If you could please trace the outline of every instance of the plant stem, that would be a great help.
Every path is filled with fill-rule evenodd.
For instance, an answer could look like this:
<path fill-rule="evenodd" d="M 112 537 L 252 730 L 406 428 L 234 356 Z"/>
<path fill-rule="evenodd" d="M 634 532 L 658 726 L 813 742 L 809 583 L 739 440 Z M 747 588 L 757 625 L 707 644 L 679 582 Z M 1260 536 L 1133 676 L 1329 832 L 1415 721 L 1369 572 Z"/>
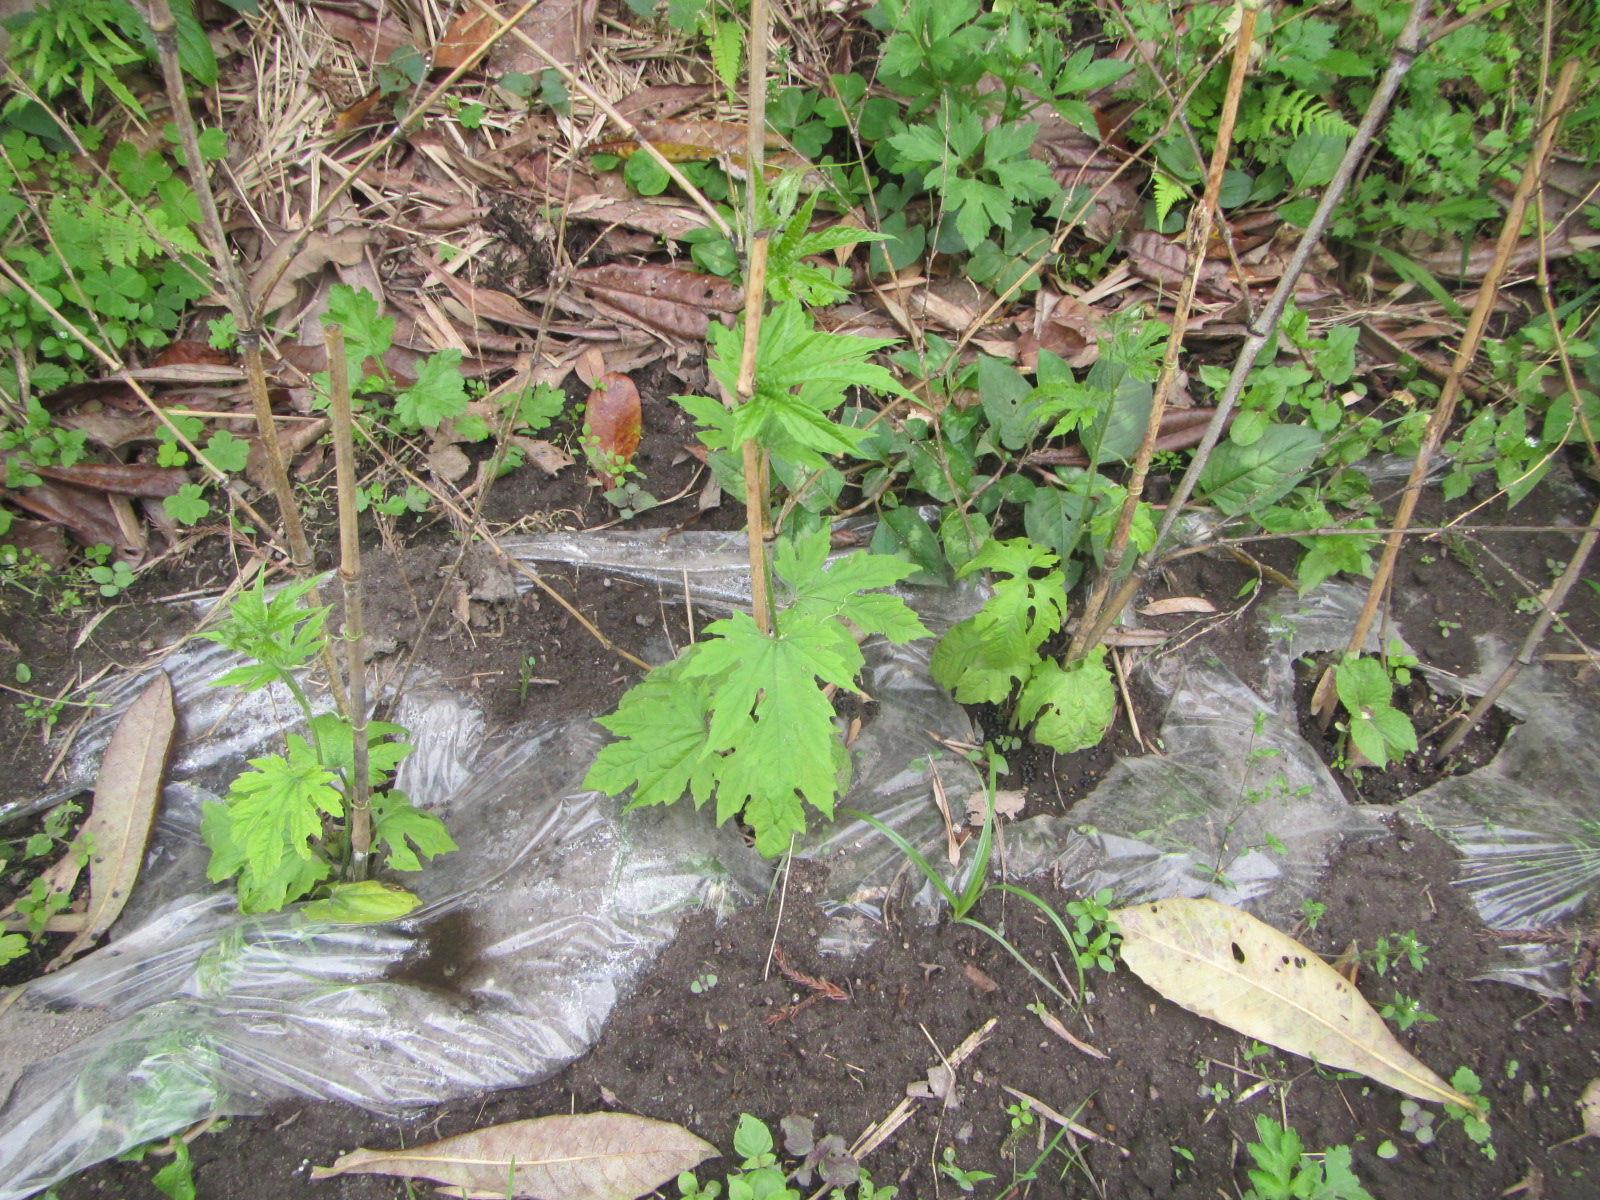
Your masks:
<path fill-rule="evenodd" d="M 1378 607 L 1389 586 L 1405 533 L 1418 502 L 1432 461 L 1447 432 L 1461 394 L 1462 380 L 1477 355 L 1489 317 L 1496 307 L 1500 283 L 1518 239 L 1529 199 L 1542 178 L 1543 168 L 1565 113 L 1579 65 L 1575 58 L 1564 65 L 1545 111 L 1545 118 L 1535 146 L 1507 210 L 1493 261 L 1481 284 L 1477 299 L 1438 401 L 1427 426 L 1360 615 L 1346 652 L 1360 654 Z M 1334 711 L 1331 673 L 1325 673 L 1312 700 L 1312 711 L 1321 715 L 1325 727 Z"/>
<path fill-rule="evenodd" d="M 748 44 L 748 116 L 747 133 L 745 317 L 740 367 L 736 387 L 737 404 L 749 403 L 756 390 L 756 366 L 765 301 L 769 231 L 762 227 L 765 187 L 764 164 L 767 51 L 771 22 L 769 0 L 752 0 Z M 766 550 L 766 533 L 769 502 L 766 471 L 756 440 L 747 438 L 742 447 L 749 561 L 751 571 L 753 616 L 763 634 L 773 631 L 773 614 Z"/>
<path fill-rule="evenodd" d="M 314 557 L 294 495 L 272 411 L 262 352 L 262 335 L 240 271 L 230 251 L 205 164 L 178 57 L 175 20 L 168 0 L 150 0 L 150 22 L 172 113 L 202 220 L 202 231 L 215 264 L 226 304 L 235 322 L 260 444 L 264 455 L 269 488 L 277 504 L 294 572 L 307 577 L 315 570 Z M 349 710 L 331 649 L 325 643 L 322 657 L 332 693 L 341 709 Z M 320 588 L 312 588 L 312 602 L 321 606 Z"/>
<path fill-rule="evenodd" d="M 1080 658 L 1094 647 L 1119 610 L 1105 607 L 1106 592 L 1120 571 L 1161 428 L 1161 422 L 1176 381 L 1178 362 L 1201 272 L 1204 267 L 1240 101 L 1248 69 L 1261 0 L 1243 0 L 1242 15 L 1203 196 L 1190 215 L 1188 234 L 1188 266 L 1176 300 L 1169 335 L 1144 435 L 1135 457 L 1118 522 L 1106 553 L 1104 566 L 1086 601 L 1079 629 L 1070 646 L 1068 658 Z M 1248 291 L 1248 286 L 1241 278 L 1241 287 Z"/>
<path fill-rule="evenodd" d="M 343 326 L 330 323 L 324 327 L 330 374 L 330 409 L 335 451 L 338 516 L 341 549 L 339 573 L 342 585 L 344 606 L 343 636 L 348 682 L 348 714 L 352 735 L 352 767 L 347 783 L 350 850 L 349 878 L 355 881 L 366 879 L 371 838 L 370 786 L 368 760 L 368 726 L 361 561 L 356 504 L 356 477 L 351 396 Z"/>
<path fill-rule="evenodd" d="M 1404 78 L 1420 51 L 1423 18 L 1431 0 L 1413 0 L 1405 24 L 1396 40 L 1390 62 L 1337 169 L 1266 307 L 1251 327 L 1228 382 L 1203 437 L 1167 508 L 1151 551 L 1139 559 L 1097 621 L 1103 627 L 1091 632 L 1094 641 L 1103 636 L 1107 613 L 1120 613 L 1136 592 L 1194 490 L 1210 456 L 1225 429 L 1259 354 L 1274 334 L 1309 259 L 1318 244 Z"/>

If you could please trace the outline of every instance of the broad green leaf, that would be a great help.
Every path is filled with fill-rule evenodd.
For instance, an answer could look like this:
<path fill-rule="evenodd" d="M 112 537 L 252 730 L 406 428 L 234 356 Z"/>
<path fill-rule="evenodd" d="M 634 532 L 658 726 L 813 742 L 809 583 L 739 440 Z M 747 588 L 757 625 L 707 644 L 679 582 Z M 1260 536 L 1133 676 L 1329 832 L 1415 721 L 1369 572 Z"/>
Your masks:
<path fill-rule="evenodd" d="M 1026 682 L 1040 661 L 1037 651 L 1023 645 L 1016 639 L 985 636 L 992 628 L 981 626 L 976 618 L 969 618 L 951 627 L 932 655 L 930 670 L 935 680 L 950 691 L 962 703 L 1003 703 L 1017 684 Z"/>
<path fill-rule="evenodd" d="M 1310 427 L 1294 425 L 1272 425 L 1250 446 L 1240 446 L 1229 441 L 1219 442 L 1201 475 L 1199 483 L 1203 496 L 1228 516 L 1236 516 L 1260 506 L 1273 503 L 1291 491 L 1314 463 L 1322 447 L 1322 436 Z"/>
<path fill-rule="evenodd" d="M 312 920 L 346 924 L 364 924 L 385 922 L 405 916 L 420 904 L 418 897 L 408 891 L 373 880 L 337 884 L 327 897 L 307 904 L 302 911 L 305 917 Z"/>
<path fill-rule="evenodd" d="M 1033 397 L 1034 390 L 1016 369 L 996 357 L 980 355 L 978 361 L 978 392 L 983 409 L 1007 450 L 1020 450 L 1028 444 L 1037 431 L 1040 402 Z"/>
<path fill-rule="evenodd" d="M 910 583 L 925 586 L 940 586 L 949 582 L 942 548 L 934 531 L 915 509 L 901 507 L 883 511 L 869 548 L 875 555 L 900 557 L 917 567 L 916 573 L 908 577 Z"/>
<path fill-rule="evenodd" d="M 1110 670 L 1105 664 L 1105 648 L 1099 645 L 1088 655 L 1063 667 L 1052 659 L 1043 661 L 1023 690 L 1018 702 L 1017 721 L 1021 725 L 1036 720 L 1034 739 L 1062 753 L 1070 753 L 1098 744 L 1109 729 L 1115 711 L 1116 689 Z"/>
<path fill-rule="evenodd" d="M 1393 692 L 1393 682 L 1378 659 L 1348 654 L 1335 670 L 1336 689 L 1341 702 L 1352 714 L 1362 714 L 1378 708 L 1391 707 Z"/>
<path fill-rule="evenodd" d="M 460 370 L 461 350 L 448 349 L 428 357 L 420 366 L 415 383 L 395 398 L 395 415 L 405 427 L 434 430 L 446 420 L 463 414 L 468 406 L 465 382 Z"/>
<path fill-rule="evenodd" d="M 389 850 L 384 864 L 395 870 L 416 871 L 423 869 L 419 856 L 430 858 L 459 849 L 443 822 L 436 816 L 415 807 L 403 793 L 392 791 L 372 794 L 373 827 L 372 832 L 374 844 L 385 846 Z"/>
<path fill-rule="evenodd" d="M 257 877 L 266 878 L 278 871 L 285 857 L 311 858 L 310 844 L 322 836 L 324 816 L 342 816 L 344 799 L 333 786 L 334 775 L 320 764 L 304 739 L 292 734 L 287 739 L 288 755 L 271 755 L 249 761 L 252 769 L 236 778 L 226 799 L 232 816 L 232 839 L 244 854 L 246 864 Z"/>
<path fill-rule="evenodd" d="M 1083 384 L 1094 393 L 1097 413 L 1083 428 L 1082 441 L 1092 460 L 1103 463 L 1128 460 L 1136 453 L 1148 424 L 1153 398 L 1152 385 L 1135 377 L 1127 367 L 1102 356 L 1087 373 Z"/>
<path fill-rule="evenodd" d="M 712 795 L 712 763 L 708 755 L 707 728 L 711 695 L 707 685 L 684 674 L 686 655 L 672 663 L 656 668 L 624 695 L 614 714 L 599 719 L 602 725 L 620 738 L 601 749 L 583 784 L 613 796 L 632 787 L 631 807 L 673 803 L 691 789 L 697 807 Z"/>
<path fill-rule="evenodd" d="M 783 539 L 777 545 L 774 568 L 793 593 L 792 610 L 818 618 L 841 616 L 869 633 L 882 634 L 899 645 L 930 634 L 915 614 L 900 598 L 875 591 L 899 583 L 915 570 L 900 558 L 859 551 L 828 563 L 829 537 L 823 530 L 802 539 Z"/>

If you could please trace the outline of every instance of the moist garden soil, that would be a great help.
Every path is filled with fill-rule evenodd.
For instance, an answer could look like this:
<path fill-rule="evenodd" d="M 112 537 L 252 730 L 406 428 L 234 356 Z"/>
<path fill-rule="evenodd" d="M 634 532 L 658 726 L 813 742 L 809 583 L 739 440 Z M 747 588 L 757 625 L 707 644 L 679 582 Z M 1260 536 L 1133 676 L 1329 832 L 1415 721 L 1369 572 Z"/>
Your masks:
<path fill-rule="evenodd" d="M 1257 1115 L 1289 1121 L 1312 1151 L 1347 1143 L 1372 1195 L 1417 1200 L 1493 1196 L 1527 1181 L 1527 1196 L 1589 1197 L 1600 1184 L 1600 1144 L 1580 1140 L 1579 1094 L 1600 1072 L 1600 1020 L 1501 983 L 1475 982 L 1496 949 L 1456 887 L 1454 852 L 1401 815 L 1387 835 L 1346 847 L 1321 889 L 1328 910 L 1302 940 L 1328 957 L 1414 928 L 1429 963 L 1358 980 L 1374 1003 L 1403 992 L 1439 1018 L 1399 1034 L 1439 1074 L 1472 1066 L 1493 1103 L 1494 1159 L 1438 1114 L 1438 1142 L 1423 1148 L 1401 1131 L 1400 1095 L 1362 1079 L 1327 1076 L 1287 1053 L 1251 1054 L 1250 1042 L 1165 1002 L 1126 970 L 1091 976 L 1081 1012 L 1060 1002 L 986 937 L 894 906 L 875 943 L 852 960 L 818 956 L 823 868 L 796 863 L 780 923 L 776 898 L 720 922 L 697 915 L 616 1009 L 598 1045 L 560 1074 L 533 1088 L 483 1095 L 394 1121 L 338 1104 L 289 1103 L 193 1140 L 199 1197 L 408 1197 L 427 1185 L 359 1175 L 310 1184 L 306 1172 L 354 1148 L 409 1145 L 523 1117 L 611 1108 L 679 1122 L 724 1149 L 742 1111 L 775 1124 L 796 1111 L 849 1141 L 892 1111 L 910 1085 L 992 1018 L 993 1032 L 962 1069 L 957 1107 L 920 1099 L 910 1120 L 864 1163 L 879 1184 L 897 1184 L 902 1198 L 964 1195 L 931 1165 L 950 1146 L 961 1168 L 994 1174 L 976 1194 L 997 1197 L 1041 1155 L 1040 1124 L 1013 1132 L 1008 1086 L 1038 1098 L 1107 1140 L 1061 1144 L 1040 1166 L 1035 1196 L 1234 1196 L 1244 1188 Z M 416 659 L 480 699 L 493 725 L 606 711 L 636 675 L 545 592 L 507 593 L 507 568 L 479 549 L 465 563 L 465 583 L 422 628 L 458 543 L 436 530 L 417 538 L 414 518 L 370 550 L 369 622 L 382 669 Z M 1423 662 L 1457 673 L 1476 669 L 1475 637 L 1490 633 L 1515 646 L 1533 618 L 1515 603 L 1571 553 L 1575 535 L 1485 532 L 1444 543 L 1414 539 L 1401 558 L 1394 603 Z M 71 670 L 134 665 L 186 633 L 194 614 L 149 603 L 166 594 L 227 584 L 235 563 L 217 550 L 151 574 L 74 649 L 89 614 L 28 609 L 7 594 L 10 635 L 43 691 L 61 687 Z M 681 594 L 565 568 L 544 577 L 618 646 L 655 662 L 688 638 Z M 502 525 L 592 527 L 613 516 L 579 471 L 547 481 L 526 466 L 499 484 L 490 508 Z M 1027 814 L 1068 812 L 1111 762 L 1100 749 L 1080 756 L 1019 753 L 1010 783 L 1027 793 Z M 645 517 L 664 534 L 695 511 L 694 463 L 677 457 L 682 438 L 646 396 L 646 437 L 664 497 L 691 488 L 685 500 Z M 1256 571 L 1227 556 L 1187 557 L 1155 585 L 1155 595 L 1205 595 L 1226 614 Z M 1244 617 L 1149 619 L 1210 650 L 1249 679 L 1263 647 Z M 1473 516 L 1474 525 L 1580 524 L 1595 502 L 1579 484 L 1542 487 L 1510 514 L 1494 503 Z M 991 895 L 977 911 L 1052 979 L 1065 959 L 1053 932 L 1026 908 Z M 149 1164 L 106 1163 L 57 1187 L 60 1198 L 156 1196 Z M 805 990 L 766 965 L 775 938 L 792 968 L 846 988 L 849 1001 L 821 1001 L 773 1023 Z M 17 751 L 12 778 L 38 777 L 51 755 L 25 747 L 20 713 L 6 712 L 4 734 Z M 1600 607 L 1585 586 L 1574 591 L 1567 620 L 1587 642 L 1600 641 Z M 1098 1061 L 1051 1034 L 1025 1006 L 1045 1002 L 1077 1036 L 1109 1057 Z M 1163 713 L 1134 672 L 1130 690 L 1145 739 L 1158 732 Z M 1343 776 L 1353 800 L 1390 802 L 1371 771 Z M 1119 712 L 1112 751 L 1139 753 L 1127 712 Z M 1292 553 L 1268 546 L 1257 556 L 1278 569 L 1292 568 Z M 737 526 L 741 515 L 725 504 L 702 522 Z M 1504 719 L 1485 733 L 1487 758 L 1507 728 Z M 1057 905 L 1068 899 L 1037 879 L 1031 886 Z M 1385 1140 L 1400 1150 L 1392 1160 L 1376 1157 Z M 1451 515 L 1425 506 L 1419 524 Z M 988 733 L 998 715 L 974 713 Z M 1581 685 L 1581 665 L 1559 664 Z M 1553 634 L 1546 649 L 1573 649 Z M 1449 705 L 1426 692 L 1415 703 Z"/>

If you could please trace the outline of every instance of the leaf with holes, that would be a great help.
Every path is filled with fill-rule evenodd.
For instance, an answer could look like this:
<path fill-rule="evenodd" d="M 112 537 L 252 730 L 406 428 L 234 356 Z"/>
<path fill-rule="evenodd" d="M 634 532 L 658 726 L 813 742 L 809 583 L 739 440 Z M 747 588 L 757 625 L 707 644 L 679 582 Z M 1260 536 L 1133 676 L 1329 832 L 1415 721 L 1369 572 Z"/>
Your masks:
<path fill-rule="evenodd" d="M 1248 914 L 1212 900 L 1179 898 L 1124 908 L 1111 913 L 1122 934 L 1121 957 L 1142 980 L 1172 1002 L 1247 1036 L 1334 1069 L 1356 1071 L 1415 1098 L 1477 1107 L 1407 1051 L 1353 985 L 1302 944 Z"/>

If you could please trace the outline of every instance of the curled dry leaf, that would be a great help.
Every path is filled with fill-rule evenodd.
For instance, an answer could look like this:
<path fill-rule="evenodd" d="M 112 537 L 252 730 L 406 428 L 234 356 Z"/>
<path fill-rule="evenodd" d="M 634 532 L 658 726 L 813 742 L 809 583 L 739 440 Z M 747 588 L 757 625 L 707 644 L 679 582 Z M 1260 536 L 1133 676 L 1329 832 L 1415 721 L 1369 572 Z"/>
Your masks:
<path fill-rule="evenodd" d="M 1026 800 L 1025 792 L 1018 790 L 997 790 L 994 795 L 994 808 L 996 815 L 1015 820 L 1023 812 Z M 966 802 L 966 814 L 968 822 L 975 826 L 983 826 L 988 808 L 988 793 L 986 789 L 977 789 L 970 794 Z"/>
<path fill-rule="evenodd" d="M 361 261 L 367 245 L 373 236 L 372 231 L 352 226 L 334 234 L 311 234 L 304 247 L 290 257 L 295 245 L 294 235 L 286 234 L 254 270 L 249 289 L 252 302 L 258 303 L 269 284 L 273 287 L 262 310 L 267 315 L 293 301 L 298 281 L 318 272 L 330 262 L 349 266 Z M 287 258 L 288 264 L 279 277 L 279 267 Z"/>
<path fill-rule="evenodd" d="M 1206 598 L 1195 596 L 1172 597 L 1156 601 L 1142 607 L 1138 611 L 1141 615 L 1152 616 L 1179 614 L 1208 614 L 1217 612 L 1216 606 Z"/>
<path fill-rule="evenodd" d="M 1109 1061 L 1109 1056 L 1103 1052 L 1077 1038 L 1066 1027 L 1058 1018 L 1040 1005 L 1036 1007 L 1040 1021 L 1049 1030 L 1057 1036 L 1085 1054 L 1100 1060 Z"/>
<path fill-rule="evenodd" d="M 514 32 L 504 35 L 491 50 L 488 57 L 489 73 L 494 76 L 516 71 L 537 76 L 550 65 L 532 50 L 518 33 L 537 44 L 558 61 L 576 69 L 586 56 L 594 24 L 598 0 L 542 0 L 521 19 Z M 503 0 L 497 7 L 504 17 L 522 6 Z M 468 8 L 478 8 L 474 2 Z"/>
<path fill-rule="evenodd" d="M 523 329 L 536 330 L 540 327 L 540 320 L 513 297 L 503 292 L 475 286 L 451 274 L 435 263 L 429 263 L 430 269 L 435 278 L 446 286 L 458 302 L 473 315 Z"/>
<path fill-rule="evenodd" d="M 1000 985 L 974 964 L 969 963 L 963 968 L 970 982 L 986 995 L 999 990 Z"/>
<path fill-rule="evenodd" d="M 718 1153 L 716 1148 L 677 1125 L 621 1113 L 593 1113 L 518 1121 L 399 1151 L 358 1150 L 343 1156 L 330 1168 L 312 1168 L 313 1181 L 345 1174 L 373 1174 L 430 1179 L 449 1186 L 452 1195 L 557 1198 L 561 1200 L 635 1200 Z"/>
<path fill-rule="evenodd" d="M 340 13 L 318 8 L 317 15 L 327 33 L 350 46 L 366 63 L 386 63 L 395 51 L 412 44 L 412 36 L 403 22 L 387 14 L 375 22 L 362 20 Z"/>
<path fill-rule="evenodd" d="M 719 277 L 679 268 L 653 265 L 637 267 L 614 264 L 574 271 L 572 281 L 586 289 L 610 311 L 648 329 L 695 340 L 705 339 L 711 313 L 735 313 L 743 309 L 742 289 Z"/>
<path fill-rule="evenodd" d="M 710 121 L 666 121 L 639 127 L 639 134 L 670 162 L 720 161 L 736 178 L 743 178 L 747 169 L 747 127 L 739 124 Z M 802 173 L 802 186 L 822 187 L 826 182 L 809 161 L 786 147 L 776 134 L 767 134 L 764 156 L 765 174 L 774 180 L 786 172 Z M 597 149 L 624 159 L 641 150 L 639 140 L 625 138 L 602 143 Z"/>
<path fill-rule="evenodd" d="M 585 407 L 585 430 L 594 440 L 588 444 L 594 466 L 615 486 L 622 482 L 625 467 L 631 463 L 639 444 L 642 420 L 640 399 L 636 386 L 627 375 L 617 372 L 608 372 L 595 381 Z"/>
<path fill-rule="evenodd" d="M 1254 1039 L 1336 1069 L 1353 1070 L 1415 1098 L 1473 1108 L 1474 1104 L 1407 1051 L 1358 991 L 1304 945 L 1242 911 L 1209 899 L 1180 898 L 1127 907 L 1110 914 L 1122 933 L 1122 958 L 1137 976 L 1172 1002 Z"/>
<path fill-rule="evenodd" d="M 548 476 L 553 476 L 575 461 L 573 457 L 548 441 L 528 438 L 520 435 L 514 435 L 510 441 L 523 452 L 528 462 L 536 466 Z"/>
<path fill-rule="evenodd" d="M 124 536 L 106 495 L 63 483 L 47 481 L 40 485 L 2 493 L 7 500 L 43 519 L 66 527 L 84 545 L 108 544 L 122 550 L 135 549 Z"/>
<path fill-rule="evenodd" d="M 160 672 L 129 706 L 112 735 L 103 754 L 91 811 L 83 831 L 90 846 L 90 897 L 86 926 L 51 963 L 50 970 L 72 959 L 109 929 L 121 912 L 139 874 L 159 800 L 162 776 L 175 724 L 171 683 L 165 673 Z"/>

